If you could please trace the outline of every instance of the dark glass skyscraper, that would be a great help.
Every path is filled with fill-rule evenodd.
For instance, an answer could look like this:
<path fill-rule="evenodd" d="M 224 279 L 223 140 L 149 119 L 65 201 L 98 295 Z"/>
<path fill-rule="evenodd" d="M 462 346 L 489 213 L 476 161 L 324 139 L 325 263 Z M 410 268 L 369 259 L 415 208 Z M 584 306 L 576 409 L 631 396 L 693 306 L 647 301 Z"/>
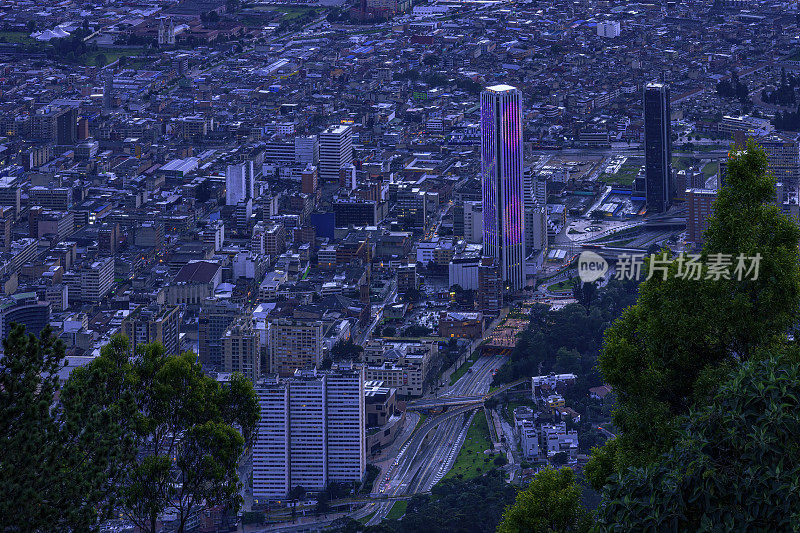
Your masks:
<path fill-rule="evenodd" d="M 521 289 L 525 284 L 524 198 L 523 191 L 523 157 L 521 95 L 519 89 L 506 85 L 498 85 L 486 88 L 481 94 L 481 162 L 484 229 L 484 255 L 496 259 L 505 285 L 514 290 Z"/>
<path fill-rule="evenodd" d="M 649 83 L 644 90 L 644 128 L 645 136 L 646 202 L 648 213 L 660 213 L 666 211 L 670 204 L 674 193 L 672 185 L 671 170 L 671 137 L 669 93 L 669 89 L 666 85 L 658 83 Z"/>

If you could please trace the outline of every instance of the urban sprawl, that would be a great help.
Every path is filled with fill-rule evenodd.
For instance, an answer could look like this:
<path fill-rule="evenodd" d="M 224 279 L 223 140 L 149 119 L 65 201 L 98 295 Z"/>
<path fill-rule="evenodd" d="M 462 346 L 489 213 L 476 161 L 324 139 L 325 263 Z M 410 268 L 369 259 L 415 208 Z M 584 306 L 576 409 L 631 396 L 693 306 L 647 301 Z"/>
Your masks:
<path fill-rule="evenodd" d="M 326 527 L 347 515 L 367 526 L 400 516 L 410 496 L 428 493 L 445 478 L 467 479 L 496 468 L 508 483 L 521 485 L 546 465 L 584 467 L 592 447 L 608 440 L 614 391 L 585 360 L 586 350 L 598 350 L 602 331 L 584 348 L 565 343 L 551 365 L 513 366 L 515 350 L 531 349 L 531 330 L 582 303 L 587 307 L 619 280 L 617 260 L 661 252 L 697 254 L 726 173 L 726 158 L 752 138 L 764 149 L 777 182 L 774 202 L 785 213 L 800 219 L 800 99 L 800 17 L 796 2 L 728 0 L 648 3 L 585 0 L 552 2 L 361 0 L 356 4 L 205 0 L 102 2 L 5 0 L 0 9 L 0 337 L 18 322 L 36 336 L 49 324 L 66 346 L 61 378 L 92 361 L 117 333 L 128 337 L 131 350 L 157 340 L 169 355 L 195 351 L 205 373 L 224 384 L 238 371 L 253 383 L 261 411 L 256 438 L 241 461 L 242 514 L 264 519 L 251 532 L 269 527 Z M 611 266 L 591 295 L 577 281 L 576 260 L 590 250 Z M 186 530 L 221 531 L 239 519 L 200 505 Z M 135 531 L 122 517 L 105 522 L 105 531 Z M 158 516 L 161 531 L 175 530 L 175 516 Z M 319 493 L 340 487 L 321 512 Z"/>

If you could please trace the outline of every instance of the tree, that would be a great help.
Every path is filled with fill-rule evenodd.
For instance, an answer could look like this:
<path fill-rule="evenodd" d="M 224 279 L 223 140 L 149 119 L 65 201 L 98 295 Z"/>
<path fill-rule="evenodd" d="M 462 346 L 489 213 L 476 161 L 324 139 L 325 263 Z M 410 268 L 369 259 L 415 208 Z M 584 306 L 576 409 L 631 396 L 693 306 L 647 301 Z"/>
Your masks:
<path fill-rule="evenodd" d="M 404 337 L 422 337 L 430 335 L 433 331 L 431 329 L 425 326 L 418 324 L 412 324 L 405 329 L 402 333 Z"/>
<path fill-rule="evenodd" d="M 121 392 L 128 387 L 124 379 L 127 359 L 119 356 L 113 340 L 89 366 L 76 370 L 63 390 L 59 385 L 59 369 L 64 356 L 63 343 L 53 335 L 49 327 L 42 331 L 39 338 L 25 334 L 24 327 L 15 324 L 3 342 L 4 356 L 0 372 L 0 521 L 5 529 L 22 531 L 53 530 L 83 531 L 92 529 L 100 520 L 109 517 L 116 504 L 116 485 L 128 457 L 133 457 L 133 441 L 127 421 L 133 411 L 129 396 Z M 55 402 L 60 393 L 60 403 Z"/>
<path fill-rule="evenodd" d="M 131 465 L 123 487 L 123 511 L 140 529 L 156 532 L 156 517 L 168 509 L 178 516 L 178 531 L 183 533 L 188 517 L 201 505 L 222 505 L 233 511 L 238 511 L 241 498 L 237 467 L 246 442 L 252 440 L 258 418 L 258 403 L 251 383 L 242 376 L 237 375 L 225 386 L 204 374 L 195 354 L 187 352 L 179 356 L 165 356 L 163 346 L 154 342 L 138 350 L 134 362 L 135 386 L 137 390 L 137 432 L 140 458 Z"/>
<path fill-rule="evenodd" d="M 306 494 L 306 490 L 303 486 L 299 485 L 290 489 L 287 497 L 291 500 L 299 500 L 303 498 Z"/>
<path fill-rule="evenodd" d="M 589 530 L 589 516 L 580 501 L 580 489 L 576 483 L 574 473 L 569 467 L 556 470 L 548 467 L 536 474 L 527 489 L 519 493 L 514 504 L 507 508 L 503 515 L 503 519 L 497 530 L 498 533 L 516 533 L 523 531 L 534 533 L 567 532 L 581 532 Z"/>
<path fill-rule="evenodd" d="M 95 62 L 97 66 L 101 67 L 105 66 L 108 62 L 108 59 L 106 55 L 102 53 L 99 53 L 95 58 Z"/>
<path fill-rule="evenodd" d="M 326 513 L 330 510 L 329 499 L 328 493 L 324 490 L 318 497 L 317 504 L 315 508 L 315 515 L 319 516 L 321 514 Z"/>
<path fill-rule="evenodd" d="M 346 341 L 339 341 L 331 348 L 331 355 L 334 360 L 344 359 L 355 360 L 359 359 L 364 349 L 363 347 L 353 342 L 351 338 Z"/>
<path fill-rule="evenodd" d="M 568 460 L 568 456 L 567 452 L 559 452 L 554 454 L 551 460 L 554 466 L 565 466 Z"/>
<path fill-rule="evenodd" d="M 735 265 L 738 254 L 748 257 L 760 254 L 758 278 L 731 279 L 684 279 L 676 276 L 679 268 L 685 268 L 685 258 L 675 258 L 669 265 L 670 271 L 666 281 L 658 274 L 640 285 L 638 301 L 607 330 L 604 348 L 599 360 L 599 367 L 607 383 L 614 388 L 619 401 L 613 417 L 618 437 L 614 441 L 613 470 L 620 472 L 629 466 L 642 467 L 654 461 L 671 447 L 676 437 L 678 416 L 685 415 L 696 402 L 707 402 L 732 367 L 751 358 L 757 349 L 783 344 L 789 326 L 796 322 L 800 296 L 800 274 L 797 245 L 800 232 L 795 224 L 774 205 L 774 177 L 766 173 L 767 162 L 765 153 L 750 140 L 745 151 L 730 154 L 726 185 L 720 191 L 710 223 L 702 255 L 707 262 L 718 254 L 730 254 Z M 593 485 L 600 488 L 611 473 L 606 452 L 601 463 L 587 468 Z M 708 276 L 707 268 L 701 272 L 703 278 Z"/>
<path fill-rule="evenodd" d="M 631 469 L 608 484 L 604 490 L 604 499 L 598 510 L 598 531 L 638 531 L 647 523 L 647 529 L 681 531 L 740 530 L 744 527 L 772 531 L 796 531 L 800 525 L 800 493 L 797 489 L 800 465 L 796 460 L 796 452 L 800 447 L 800 420 L 797 416 L 800 396 L 800 367 L 795 353 L 794 357 L 779 355 L 744 363 L 719 390 L 710 405 L 695 410 L 682 419 L 682 426 L 674 447 L 656 462 L 646 467 Z"/>
<path fill-rule="evenodd" d="M 514 502 L 517 491 L 513 486 L 505 482 L 502 471 L 493 469 L 483 476 L 467 481 L 456 479 L 445 479 L 433 486 L 430 495 L 415 494 L 409 501 L 404 516 L 400 521 L 398 530 L 404 532 L 417 532 L 444 531 L 455 532 L 494 531 L 500 522 L 504 508 Z"/>
<path fill-rule="evenodd" d="M 588 310 L 597 291 L 597 286 L 596 282 L 583 282 L 576 276 L 572 281 L 573 294 L 576 300 Z"/>
<path fill-rule="evenodd" d="M 556 356 L 556 359 L 554 367 L 555 372 L 560 373 L 570 373 L 579 374 L 581 371 L 581 355 L 574 349 L 570 350 L 563 346 L 558 349 Z"/>
<path fill-rule="evenodd" d="M 402 296 L 403 296 L 403 300 L 410 303 L 418 302 L 421 296 L 421 292 L 415 288 L 411 288 L 404 292 Z"/>

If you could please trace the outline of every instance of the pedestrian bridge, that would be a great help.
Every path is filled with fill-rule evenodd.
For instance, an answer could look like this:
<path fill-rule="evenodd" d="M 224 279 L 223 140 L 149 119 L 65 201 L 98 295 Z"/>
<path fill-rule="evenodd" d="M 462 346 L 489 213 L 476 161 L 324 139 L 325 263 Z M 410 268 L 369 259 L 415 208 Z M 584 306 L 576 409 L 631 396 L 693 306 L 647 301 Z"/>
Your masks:
<path fill-rule="evenodd" d="M 481 404 L 490 398 L 494 397 L 522 384 L 529 383 L 531 378 L 522 378 L 502 386 L 484 395 L 452 397 L 445 396 L 415 400 L 412 401 L 407 404 L 407 409 L 418 410 L 431 409 L 441 407 L 470 405 L 475 404 Z"/>

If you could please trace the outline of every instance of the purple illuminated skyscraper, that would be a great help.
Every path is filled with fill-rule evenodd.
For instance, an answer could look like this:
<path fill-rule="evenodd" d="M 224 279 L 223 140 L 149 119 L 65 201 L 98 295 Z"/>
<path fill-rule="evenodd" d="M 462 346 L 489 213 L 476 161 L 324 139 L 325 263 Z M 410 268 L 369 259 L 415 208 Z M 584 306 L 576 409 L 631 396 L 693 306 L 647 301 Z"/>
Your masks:
<path fill-rule="evenodd" d="M 496 259 L 499 266 L 504 284 L 508 289 L 517 290 L 525 286 L 525 261 L 523 175 L 523 153 L 521 99 L 520 90 L 508 85 L 497 85 L 486 88 L 481 94 L 481 163 L 484 228 L 484 255 Z"/>

